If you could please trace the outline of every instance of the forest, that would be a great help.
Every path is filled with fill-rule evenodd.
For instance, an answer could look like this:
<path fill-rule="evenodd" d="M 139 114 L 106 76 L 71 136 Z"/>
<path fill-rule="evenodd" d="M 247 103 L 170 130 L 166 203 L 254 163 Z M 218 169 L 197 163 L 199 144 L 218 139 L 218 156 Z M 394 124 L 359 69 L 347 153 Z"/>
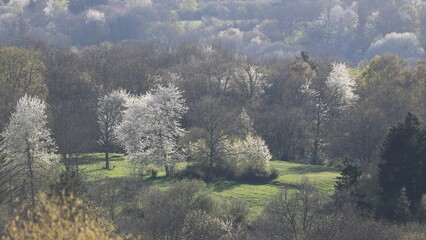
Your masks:
<path fill-rule="evenodd" d="M 98 0 L 94 1 L 76 0 L 12 0 L 0 2 L 0 239 L 7 239 L 305 239 L 395 239 L 426 240 L 426 84 L 426 2 L 419 0 L 384 1 L 270 0 L 249 1 L 233 0 Z"/>

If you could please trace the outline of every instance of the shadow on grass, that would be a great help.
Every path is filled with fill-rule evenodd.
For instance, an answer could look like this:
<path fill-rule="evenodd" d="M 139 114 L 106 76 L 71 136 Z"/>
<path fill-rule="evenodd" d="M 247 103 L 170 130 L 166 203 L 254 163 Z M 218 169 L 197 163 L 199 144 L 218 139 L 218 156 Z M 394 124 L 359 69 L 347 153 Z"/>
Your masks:
<path fill-rule="evenodd" d="M 83 155 L 78 158 L 78 164 L 81 165 L 89 165 L 89 164 L 105 162 L 105 159 L 103 154 L 90 154 L 86 155 Z M 125 160 L 123 154 L 111 154 L 109 157 L 110 164 L 111 163 L 123 161 Z"/>
<path fill-rule="evenodd" d="M 286 170 L 286 174 L 306 174 L 313 173 L 330 172 L 338 172 L 338 170 L 331 169 L 323 166 L 317 166 L 309 165 L 311 166 L 306 165 L 304 166 L 298 166 L 290 167 Z"/>
<path fill-rule="evenodd" d="M 241 184 L 233 181 L 228 181 L 224 180 L 226 181 L 221 181 L 213 182 L 211 183 L 212 187 L 215 192 L 220 192 L 231 189 Z"/>
<path fill-rule="evenodd" d="M 221 192 L 227 190 L 229 190 L 233 188 L 238 187 L 245 184 L 255 186 L 265 186 L 270 185 L 273 183 L 269 181 L 268 182 L 264 181 L 257 182 L 253 181 L 246 181 L 240 180 L 242 181 L 236 180 L 217 180 L 219 181 L 211 182 L 207 182 L 207 184 L 211 185 L 213 190 L 216 192 Z"/>
<path fill-rule="evenodd" d="M 105 168 L 100 168 L 96 169 L 86 170 L 85 168 L 81 168 L 83 169 L 80 169 L 80 172 L 84 174 L 95 172 L 103 171 L 103 170 L 107 171 L 106 170 Z"/>
<path fill-rule="evenodd" d="M 285 183 L 277 181 L 273 181 L 272 184 L 273 185 L 280 188 L 285 189 L 298 189 L 300 188 L 300 184 L 298 183 Z"/>

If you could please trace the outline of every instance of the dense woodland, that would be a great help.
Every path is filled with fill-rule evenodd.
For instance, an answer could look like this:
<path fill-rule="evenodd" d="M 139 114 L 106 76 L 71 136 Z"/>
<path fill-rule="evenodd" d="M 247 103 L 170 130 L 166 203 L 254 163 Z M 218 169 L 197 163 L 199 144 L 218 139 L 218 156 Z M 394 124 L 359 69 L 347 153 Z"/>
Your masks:
<path fill-rule="evenodd" d="M 206 0 L 160 1 L 141 0 L 125 1 L 75 1 L 50 0 L 46 1 L 0 1 L 0 190 L 0 235 L 6 239 L 67 239 L 71 238 L 94 239 L 340 239 L 426 239 L 426 63 L 424 59 L 426 7 L 423 1 L 410 0 L 398 1 L 210 1 Z M 270 167 L 270 160 L 329 166 L 341 171 L 332 192 L 325 192 L 313 185 L 314 179 L 305 179 L 293 186 L 279 186 L 279 192 L 269 200 L 259 214 L 249 219 L 249 206 L 242 201 L 221 201 L 211 196 L 209 184 L 224 179 L 244 184 L 272 183 L 279 173 Z M 136 174 L 122 179 L 105 179 L 101 182 L 89 182 L 79 169 L 84 153 L 103 152 L 105 171 L 115 171 L 109 157 L 113 153 L 123 153 Z M 165 171 L 168 186 L 154 187 L 146 183 L 143 176 L 157 177 L 158 171 Z"/>
<path fill-rule="evenodd" d="M 418 59 L 424 56 L 424 49 L 426 45 L 426 10 L 424 0 L 401 0 L 397 1 L 379 0 L 302 0 L 298 1 L 288 0 L 127 0 L 120 1 L 116 0 L 2 0 L 0 4 L 0 42 L 8 43 L 24 35 L 43 39 L 58 47 L 82 47 L 107 41 L 116 43 L 130 39 L 159 44 L 163 48 L 175 48 L 183 41 L 204 44 L 220 42 L 240 53 L 257 58 L 292 58 L 302 50 L 310 52 L 314 57 L 329 57 L 350 62 L 354 64 L 363 59 L 370 59 L 375 55 L 389 51 L 409 59 Z"/>

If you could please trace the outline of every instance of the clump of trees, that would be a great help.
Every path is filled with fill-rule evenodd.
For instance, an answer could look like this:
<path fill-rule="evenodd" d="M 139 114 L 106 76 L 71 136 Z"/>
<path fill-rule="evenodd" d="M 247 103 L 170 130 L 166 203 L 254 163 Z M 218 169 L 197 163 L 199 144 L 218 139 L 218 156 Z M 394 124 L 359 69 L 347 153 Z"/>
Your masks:
<path fill-rule="evenodd" d="M 175 171 L 175 164 L 183 160 L 182 148 L 178 142 L 184 132 L 180 122 L 187 109 L 185 102 L 179 90 L 173 84 L 166 87 L 160 86 L 153 91 L 139 97 L 130 97 L 125 104 L 126 108 L 123 115 L 123 120 L 117 127 L 117 136 L 124 147 L 128 154 L 128 160 L 137 163 L 152 163 L 165 168 L 167 176 L 173 176 Z"/>
<path fill-rule="evenodd" d="M 275 239 L 279 238 L 288 239 L 298 239 L 302 238 L 316 225 L 320 218 L 320 213 L 325 204 L 325 196 L 311 185 L 307 179 L 305 179 L 300 184 L 299 189 L 294 191 L 284 188 L 271 200 L 260 217 L 255 222 L 257 227 L 256 231 L 261 237 Z"/>
<path fill-rule="evenodd" d="M 425 166 L 426 160 L 424 156 L 425 136 L 425 130 L 420 127 L 420 123 L 415 115 L 408 113 L 404 120 L 391 128 L 385 138 L 381 148 L 381 154 L 382 162 L 378 166 L 379 185 L 381 188 L 381 194 L 382 200 L 380 203 L 384 215 L 388 218 L 404 222 L 410 218 L 410 215 L 416 216 L 421 208 L 422 197 L 426 193 L 425 178 L 426 170 Z"/>

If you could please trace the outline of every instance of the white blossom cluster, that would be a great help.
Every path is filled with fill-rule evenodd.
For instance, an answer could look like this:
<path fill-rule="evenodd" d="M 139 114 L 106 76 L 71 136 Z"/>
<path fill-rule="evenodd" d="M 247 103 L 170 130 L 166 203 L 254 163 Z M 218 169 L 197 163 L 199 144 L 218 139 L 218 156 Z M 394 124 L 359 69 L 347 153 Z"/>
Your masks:
<path fill-rule="evenodd" d="M 95 22 L 104 23 L 105 21 L 105 14 L 102 12 L 97 10 L 91 9 L 89 9 L 86 13 L 86 23 Z"/>
<path fill-rule="evenodd" d="M 180 91 L 173 84 L 165 87 L 159 86 L 154 90 L 142 96 L 129 96 L 124 113 L 122 122 L 118 126 L 116 132 L 118 139 L 125 149 L 128 154 L 128 159 L 133 162 L 155 163 L 161 166 L 174 166 L 174 163 L 178 161 L 182 158 L 181 152 L 179 148 L 178 139 L 184 134 L 184 130 L 181 125 L 180 121 L 188 109 Z"/>
<path fill-rule="evenodd" d="M 46 104 L 38 98 L 26 95 L 17 102 L 16 110 L 12 115 L 9 123 L 2 135 L 4 137 L 3 144 L 6 156 L 11 159 L 15 160 L 16 166 L 27 161 L 34 161 L 34 164 L 38 164 L 47 163 L 50 158 L 48 156 L 56 149 L 54 141 L 51 137 L 51 133 L 47 126 Z"/>

